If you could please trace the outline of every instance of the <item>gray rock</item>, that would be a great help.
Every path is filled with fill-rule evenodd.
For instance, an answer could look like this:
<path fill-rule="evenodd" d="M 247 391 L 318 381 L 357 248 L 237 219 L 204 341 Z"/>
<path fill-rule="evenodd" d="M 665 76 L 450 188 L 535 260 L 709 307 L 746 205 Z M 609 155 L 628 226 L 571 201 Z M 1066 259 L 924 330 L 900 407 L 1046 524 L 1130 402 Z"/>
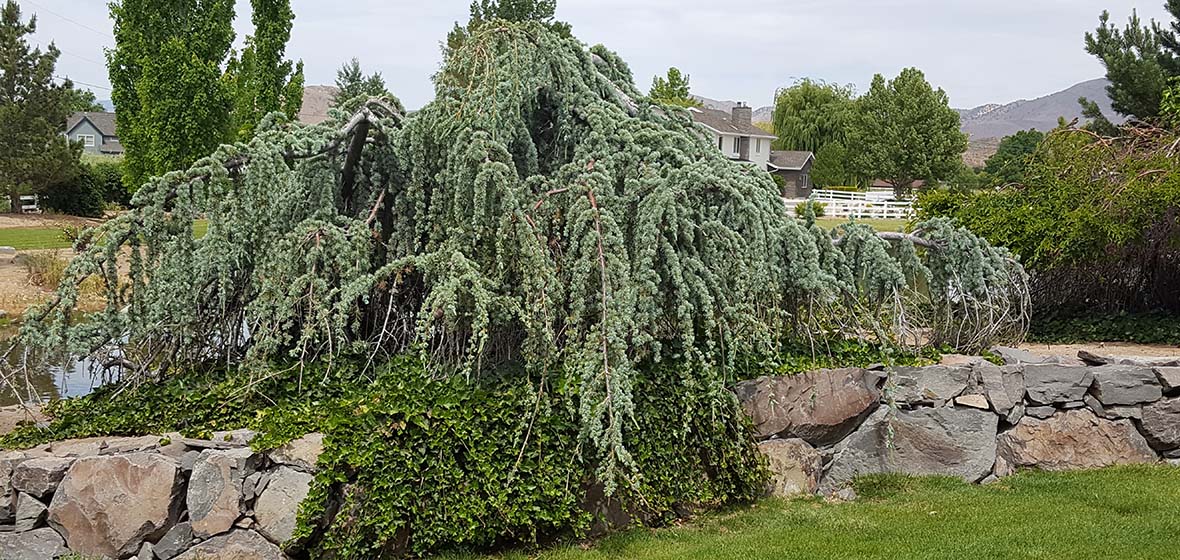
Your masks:
<path fill-rule="evenodd" d="M 248 448 L 239 448 L 230 450 L 204 450 L 194 465 L 189 481 L 186 501 L 194 535 L 205 538 L 229 531 L 244 510 L 247 499 L 243 488 L 245 479 L 254 473 L 261 461 L 261 457 Z"/>
<path fill-rule="evenodd" d="M 843 488 L 832 493 L 829 497 L 829 501 L 840 502 L 851 502 L 858 499 L 858 495 L 853 488 Z"/>
<path fill-rule="evenodd" d="M 1047 419 L 1054 415 L 1057 411 L 1057 409 L 1051 406 L 1032 406 L 1026 408 L 1026 415 L 1038 419 Z"/>
<path fill-rule="evenodd" d="M 254 473 L 246 478 L 243 484 L 243 491 L 247 501 L 251 501 L 264 491 L 270 479 L 270 474 L 267 470 Z"/>
<path fill-rule="evenodd" d="M 18 493 L 12 486 L 12 475 L 16 466 L 28 458 L 22 453 L 16 452 L 7 452 L 0 455 L 0 524 L 8 524 L 14 521 L 16 498 Z"/>
<path fill-rule="evenodd" d="M 1093 368 L 1094 382 L 1092 393 L 1104 405 L 1131 405 L 1154 402 L 1162 398 L 1162 390 L 1155 372 L 1149 368 L 1123 365 L 1107 365 Z"/>
<path fill-rule="evenodd" d="M 788 440 L 769 440 L 758 445 L 759 450 L 767 459 L 771 478 L 768 494 L 775 497 L 789 497 L 805 494 L 812 494 L 816 492 L 823 469 L 823 461 L 821 455 L 810 445 L 802 439 L 790 439 Z"/>
<path fill-rule="evenodd" d="M 239 529 L 201 542 L 178 556 L 176 560 L 288 560 L 286 555 L 274 544 L 268 541 L 256 532 Z"/>
<path fill-rule="evenodd" d="M 312 433 L 291 442 L 273 451 L 269 455 L 272 461 L 278 464 L 286 465 L 307 472 L 315 472 L 316 464 L 324 449 L 323 434 L 317 433 Z"/>
<path fill-rule="evenodd" d="M 1155 367 L 1154 371 L 1164 390 L 1169 392 L 1177 390 L 1180 390 L 1180 367 Z"/>
<path fill-rule="evenodd" d="M 162 537 L 155 543 L 154 550 L 155 556 L 160 560 L 170 560 L 191 547 L 193 543 L 193 533 L 191 523 L 186 521 L 175 525 Z"/>
<path fill-rule="evenodd" d="M 1125 418 L 1137 420 L 1142 420 L 1142 406 L 1114 406 L 1112 407 L 1104 407 L 1105 413 L 1105 417 L 1109 419 L 1120 419 Z"/>
<path fill-rule="evenodd" d="M 1050 364 L 1028 365 L 1024 367 L 1024 378 L 1028 399 L 1036 404 L 1047 405 L 1074 402 L 1081 402 L 1094 380 L 1092 369 L 1084 366 L 1070 366 Z"/>
<path fill-rule="evenodd" d="M 0 532 L 0 558 L 7 560 L 46 560 L 58 558 L 69 554 L 70 550 L 66 548 L 63 538 L 51 528 L 46 527 L 32 531 L 19 533 L 11 532 Z"/>
<path fill-rule="evenodd" d="M 883 407 L 869 417 L 858 430 L 835 447 L 829 471 L 821 482 L 821 491 L 828 493 L 849 483 L 853 478 L 867 474 L 893 472 L 920 475 L 938 475 L 955 476 L 970 482 L 978 481 L 990 473 L 996 459 L 996 437 L 999 419 L 990 412 L 967 408 L 923 408 L 910 411 L 893 411 Z"/>
<path fill-rule="evenodd" d="M 1171 357 L 1125 356 L 1105 356 L 1094 354 L 1084 350 L 1078 351 L 1078 356 L 1083 363 L 1090 365 L 1124 365 L 1151 368 L 1160 367 L 1173 367 L 1180 366 L 1180 358 Z"/>
<path fill-rule="evenodd" d="M 117 455 L 144 452 L 156 450 L 160 448 L 160 442 L 161 438 L 158 436 L 144 436 L 140 437 L 109 438 L 105 441 L 105 445 L 101 448 L 100 453 L 106 455 Z"/>
<path fill-rule="evenodd" d="M 16 491 L 25 493 L 42 500 L 54 492 L 75 460 L 67 458 L 46 457 L 23 461 L 14 469 L 12 477 L 12 485 Z"/>
<path fill-rule="evenodd" d="M 1098 418 L 1087 408 L 1059 413 L 1046 421 L 1028 417 L 1015 427 L 999 436 L 997 445 L 999 458 L 1013 470 L 1017 468 L 1033 468 L 1051 471 L 1097 468 L 1117 465 L 1155 462 L 1158 458 L 1129 420 L 1109 420 Z"/>
<path fill-rule="evenodd" d="M 774 437 L 803 439 L 815 446 L 832 445 L 853 431 L 867 415 L 880 404 L 880 375 L 863 369 L 851 368 L 835 370 L 819 370 L 788 377 L 765 377 L 737 384 L 733 389 L 744 410 L 751 418 L 757 439 L 763 440 Z"/>
<path fill-rule="evenodd" d="M 1080 400 L 1076 401 L 1071 401 L 1063 403 L 1059 403 L 1059 408 L 1066 410 L 1078 409 L 1083 408 L 1087 406 L 1085 400 Z"/>
<path fill-rule="evenodd" d="M 283 466 L 271 472 L 270 481 L 255 503 L 254 511 L 259 533 L 276 544 L 282 544 L 292 537 L 296 524 L 296 518 L 300 504 L 307 497 L 313 477 L 309 474 Z"/>
<path fill-rule="evenodd" d="M 896 402 L 913 405 L 942 403 L 953 399 L 964 393 L 972 377 L 972 365 L 956 366 L 902 367 L 895 370 L 891 378 L 894 385 L 893 397 Z"/>
<path fill-rule="evenodd" d="M 258 435 L 255 431 L 247 429 L 237 429 L 239 430 L 213 432 L 211 440 L 217 442 L 226 442 L 241 446 L 249 445 L 254 438 Z"/>
<path fill-rule="evenodd" d="M 997 366 L 989 362 L 980 360 L 973 365 L 973 372 L 989 402 L 997 413 L 1003 416 L 1008 416 L 1015 407 L 1022 405 L 1025 392 L 1024 376 L 1022 368 L 1018 366 Z"/>
<path fill-rule="evenodd" d="M 155 560 L 154 548 L 151 542 L 144 542 L 135 560 Z"/>
<path fill-rule="evenodd" d="M 1172 450 L 1180 448 L 1180 397 L 1163 400 L 1143 407 L 1141 425 L 1143 433 L 1154 448 L 1161 450 Z"/>
<path fill-rule="evenodd" d="M 1091 394 L 1087 394 L 1084 399 L 1085 406 L 1101 418 L 1106 416 L 1105 408 L 1101 402 Z"/>
<path fill-rule="evenodd" d="M 1045 363 L 1048 358 L 1023 350 L 1014 348 L 997 346 L 991 349 L 992 353 L 997 355 L 1003 360 L 1006 365 L 1039 364 Z"/>
<path fill-rule="evenodd" d="M 1026 406 L 1022 403 L 1014 406 L 1004 418 L 1005 422 L 1010 425 L 1016 425 L 1026 414 Z"/>
<path fill-rule="evenodd" d="M 27 494 L 21 493 L 17 499 L 14 531 L 19 532 L 25 532 L 34 530 L 43 525 L 47 512 L 47 506 L 37 499 Z"/>
<path fill-rule="evenodd" d="M 176 522 L 183 504 L 184 481 L 176 462 L 158 453 L 141 453 L 128 455 L 87 457 L 75 461 L 54 495 L 49 508 L 49 524 L 65 537 L 70 549 L 78 554 L 119 558 L 137 554 L 143 542 L 157 540 Z"/>

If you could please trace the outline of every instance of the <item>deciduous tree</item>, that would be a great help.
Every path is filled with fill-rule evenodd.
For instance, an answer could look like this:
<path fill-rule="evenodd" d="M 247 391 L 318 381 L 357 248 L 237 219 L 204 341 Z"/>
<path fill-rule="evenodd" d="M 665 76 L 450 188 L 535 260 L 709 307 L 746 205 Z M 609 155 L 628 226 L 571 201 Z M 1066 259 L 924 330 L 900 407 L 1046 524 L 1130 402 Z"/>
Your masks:
<path fill-rule="evenodd" d="M 105 108 L 97 102 L 95 94 L 90 90 L 79 88 L 75 88 L 69 91 L 69 99 L 68 103 L 71 113 L 76 112 L 104 112 Z"/>
<path fill-rule="evenodd" d="M 961 158 L 967 147 L 967 136 L 961 132 L 959 114 L 949 107 L 948 97 L 942 89 L 933 89 L 921 71 L 915 68 L 907 68 L 896 78 L 887 82 L 883 76 L 876 75 L 868 92 L 857 101 L 855 113 L 848 131 L 853 168 L 860 176 L 882 179 L 893 186 L 898 197 L 907 195 L 916 180 L 939 181 L 952 177 L 962 163 Z"/>
<path fill-rule="evenodd" d="M 995 154 L 986 161 L 984 171 L 996 182 L 1000 184 L 1018 184 L 1023 183 L 1030 160 L 1044 138 L 1045 134 L 1033 128 L 1015 133 L 1002 139 Z"/>
<path fill-rule="evenodd" d="M 693 98 L 690 91 L 690 77 L 682 73 L 677 67 L 673 67 L 668 70 L 666 77 L 655 76 L 648 96 L 654 101 L 667 105 L 682 107 L 700 107 L 700 102 Z"/>
<path fill-rule="evenodd" d="M 249 140 L 260 120 L 270 113 L 281 112 L 294 121 L 302 105 L 304 80 L 302 60 L 296 64 L 284 58 L 295 15 L 290 6 L 290 0 L 251 0 L 254 35 L 248 37 L 241 55 L 232 55 L 228 64 L 225 78 L 233 100 L 231 140 Z"/>
<path fill-rule="evenodd" d="M 779 90 L 776 96 L 773 120 L 773 131 L 778 137 L 774 149 L 787 150 L 812 151 L 818 154 L 828 143 L 842 143 L 846 142 L 846 132 L 852 112 L 854 91 L 852 86 L 843 86 L 804 78 L 791 87 Z"/>
<path fill-rule="evenodd" d="M 233 26 L 234 0 L 117 0 L 109 6 L 114 23 L 115 47 L 107 52 L 108 66 L 121 143 L 125 149 L 125 174 L 128 185 L 140 185 L 150 177 L 185 168 L 212 151 L 228 136 L 233 101 L 222 78 L 223 70 L 234 36 Z"/>
<path fill-rule="evenodd" d="M 75 98 L 73 85 L 68 80 L 60 84 L 55 83 L 55 68 L 60 52 L 52 42 L 44 51 L 29 45 L 27 38 L 36 31 L 36 17 L 24 21 L 18 4 L 13 0 L 7 0 L 0 12 L 0 140 L 0 193 L 8 197 L 11 209 L 18 212 L 20 205 L 19 196 L 70 176 L 76 172 L 80 150 L 80 146 L 71 146 L 63 134 L 66 121 L 72 110 L 71 103 Z"/>

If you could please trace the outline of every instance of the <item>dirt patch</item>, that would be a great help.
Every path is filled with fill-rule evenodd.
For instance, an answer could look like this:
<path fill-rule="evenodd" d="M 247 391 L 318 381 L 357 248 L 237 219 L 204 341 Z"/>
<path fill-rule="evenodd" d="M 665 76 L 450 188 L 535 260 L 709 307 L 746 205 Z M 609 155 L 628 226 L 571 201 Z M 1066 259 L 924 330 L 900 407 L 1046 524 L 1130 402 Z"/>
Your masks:
<path fill-rule="evenodd" d="M 0 213 L 0 229 L 5 228 L 53 228 L 69 226 L 90 227 L 101 224 L 104 220 L 63 215 L 49 214 L 6 214 Z"/>
<path fill-rule="evenodd" d="M 1111 343 L 1098 342 L 1094 343 L 1061 345 L 1037 344 L 1033 343 L 1021 345 L 1021 349 L 1038 354 L 1045 355 L 1077 356 L 1078 352 L 1082 350 L 1098 355 L 1109 356 L 1179 357 L 1180 357 L 1180 347 L 1164 345 L 1149 345 L 1126 343 Z"/>

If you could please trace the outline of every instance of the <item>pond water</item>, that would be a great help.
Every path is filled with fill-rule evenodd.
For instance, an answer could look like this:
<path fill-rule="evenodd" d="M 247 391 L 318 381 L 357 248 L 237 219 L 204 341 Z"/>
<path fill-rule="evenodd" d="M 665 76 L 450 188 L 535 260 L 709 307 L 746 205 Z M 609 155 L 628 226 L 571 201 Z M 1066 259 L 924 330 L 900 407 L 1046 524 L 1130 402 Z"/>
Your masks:
<path fill-rule="evenodd" d="M 24 380 L 18 380 L 17 385 L 22 391 L 20 400 L 8 389 L 0 390 L 0 406 L 8 406 L 38 399 L 42 401 L 83 396 L 88 394 L 102 384 L 102 380 L 96 380 L 91 374 L 89 361 L 76 361 L 67 368 L 56 366 L 41 368 L 30 373 L 29 380 L 34 394 L 30 396 L 24 388 Z"/>

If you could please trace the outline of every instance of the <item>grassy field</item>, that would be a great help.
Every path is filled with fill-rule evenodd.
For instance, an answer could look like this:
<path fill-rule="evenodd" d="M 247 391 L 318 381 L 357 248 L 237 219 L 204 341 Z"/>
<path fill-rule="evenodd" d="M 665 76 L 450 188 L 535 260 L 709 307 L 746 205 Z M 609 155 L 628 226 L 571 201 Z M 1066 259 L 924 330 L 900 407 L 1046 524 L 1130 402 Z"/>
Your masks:
<path fill-rule="evenodd" d="M 60 249 L 66 249 L 71 248 L 72 244 L 63 234 L 62 227 L 26 228 L 21 228 L 0 228 L 0 246 L 9 246 L 19 250 Z M 204 220 L 198 220 L 194 225 L 194 235 L 199 238 L 205 235 L 209 224 Z"/>
<path fill-rule="evenodd" d="M 879 231 L 899 232 L 904 230 L 906 226 L 909 222 L 907 220 L 893 219 L 858 219 L 856 223 L 862 223 L 870 226 Z M 842 218 L 826 217 L 824 218 L 817 218 L 817 224 L 826 230 L 830 230 L 840 225 L 848 223 L 848 218 Z"/>
<path fill-rule="evenodd" d="M 1180 557 L 1173 540 L 1180 531 L 1180 467 L 1141 466 L 1075 473 L 1025 473 L 985 487 L 967 485 L 957 480 L 937 478 L 876 477 L 860 481 L 861 499 L 853 503 L 827 504 L 812 500 L 763 502 L 749 509 L 704 518 L 683 527 L 657 530 L 637 530 L 613 536 L 588 546 L 572 546 L 532 555 L 511 554 L 499 557 L 451 556 L 451 560 L 469 559 L 603 560 L 607 559 L 768 560 L 788 559 L 943 560 L 1015 559 L 1050 560 L 1099 558 L 1170 559 Z"/>

